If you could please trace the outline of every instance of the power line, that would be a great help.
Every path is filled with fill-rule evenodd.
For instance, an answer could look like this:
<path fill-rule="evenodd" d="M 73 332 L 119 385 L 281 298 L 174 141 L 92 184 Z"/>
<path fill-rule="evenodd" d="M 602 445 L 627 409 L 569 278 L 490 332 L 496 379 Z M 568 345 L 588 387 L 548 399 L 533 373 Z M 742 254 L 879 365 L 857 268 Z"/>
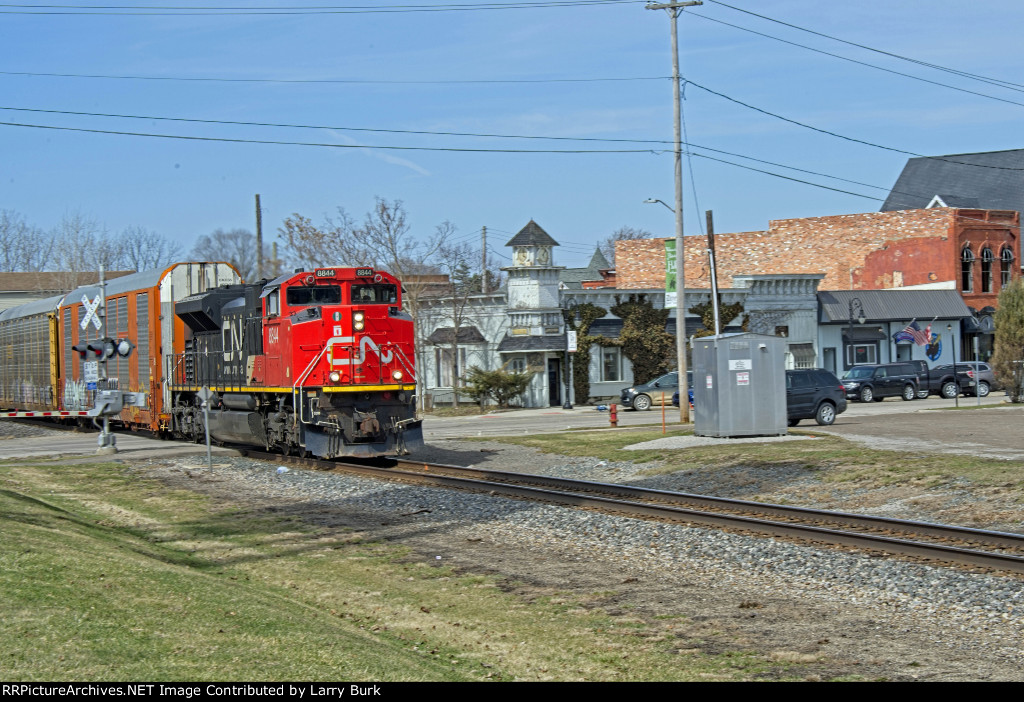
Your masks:
<path fill-rule="evenodd" d="M 147 7 L 110 5 L 104 6 L 0 4 L 0 14 L 42 15 L 159 16 L 247 16 L 377 14 L 480 11 L 525 9 L 571 8 L 636 4 L 642 0 L 546 0 L 530 2 L 417 5 L 339 6 L 307 6 L 303 7 L 277 6 L 245 7 L 203 6 L 153 6 Z"/>
<path fill-rule="evenodd" d="M 667 144 L 672 142 L 664 140 L 622 139 L 589 137 L 572 137 L 509 135 L 485 133 L 448 132 L 420 130 L 409 130 L 286 123 L 279 123 L 221 120 L 160 116 L 86 112 L 62 110 L 0 106 L 0 110 L 80 116 L 105 117 L 124 119 L 135 119 L 153 121 L 164 121 L 235 126 L 251 126 L 319 130 L 352 131 L 378 133 L 441 136 L 451 136 L 535 140 L 572 141 L 619 143 Z"/>
<path fill-rule="evenodd" d="M 1024 106 L 1023 103 L 947 84 L 895 70 L 886 68 L 801 44 L 768 34 L 693 12 L 689 12 L 688 15 L 726 26 L 810 51 L 881 71 L 937 86 L 1013 105 Z"/>
<path fill-rule="evenodd" d="M 686 78 L 685 82 L 707 92 L 752 110 L 795 125 L 830 136 L 879 149 L 926 159 L 948 162 L 953 164 L 998 170 L 1022 171 L 1024 168 L 995 166 L 969 163 L 941 157 L 925 156 L 919 153 L 882 145 L 848 136 L 813 126 L 752 105 L 701 85 Z"/>
<path fill-rule="evenodd" d="M 740 8 L 715 0 L 706 0 L 709 2 L 718 5 L 774 23 L 834 41 L 852 46 L 893 58 L 941 71 L 1020 92 L 1024 92 L 1024 85 L 1000 79 L 991 78 L 951 68 L 871 47 L 796 25 Z"/>
<path fill-rule="evenodd" d="M 213 142 L 321 147 L 345 149 L 371 149 L 409 151 L 455 152 L 478 153 L 510 153 L 579 154 L 645 153 L 658 154 L 662 151 L 649 149 L 558 149 L 497 149 L 475 148 L 433 147 L 348 144 L 336 144 L 286 141 L 176 135 L 105 130 L 7 122 L 0 122 L 0 126 L 8 126 L 112 135 Z"/>
<path fill-rule="evenodd" d="M 58 73 L 51 72 L 0 71 L 0 75 L 39 77 L 79 78 L 92 79 L 156 81 L 292 84 L 340 84 L 363 85 L 462 85 L 485 84 L 531 84 L 570 83 L 659 81 L 670 80 L 672 76 L 572 78 L 530 79 L 475 79 L 401 80 L 339 79 L 278 79 L 256 78 L 192 77 L 127 75 Z"/>

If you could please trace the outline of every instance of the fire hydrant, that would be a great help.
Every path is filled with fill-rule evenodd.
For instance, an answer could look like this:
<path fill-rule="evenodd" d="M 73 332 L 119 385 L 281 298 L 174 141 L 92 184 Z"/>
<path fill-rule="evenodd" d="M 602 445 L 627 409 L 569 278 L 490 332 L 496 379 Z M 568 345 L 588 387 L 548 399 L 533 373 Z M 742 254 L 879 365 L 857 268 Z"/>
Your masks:
<path fill-rule="evenodd" d="M 617 427 L 617 406 L 614 402 L 610 406 L 610 423 L 612 427 Z"/>

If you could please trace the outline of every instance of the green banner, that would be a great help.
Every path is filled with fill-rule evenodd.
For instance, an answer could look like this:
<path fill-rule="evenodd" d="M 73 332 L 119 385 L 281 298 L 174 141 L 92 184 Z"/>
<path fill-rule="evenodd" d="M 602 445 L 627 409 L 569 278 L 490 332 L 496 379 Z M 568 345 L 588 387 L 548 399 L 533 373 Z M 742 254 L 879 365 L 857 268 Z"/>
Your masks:
<path fill-rule="evenodd" d="M 673 238 L 665 240 L 666 258 L 666 275 L 665 302 L 664 307 L 667 309 L 677 307 L 677 286 L 676 263 L 676 242 Z"/>

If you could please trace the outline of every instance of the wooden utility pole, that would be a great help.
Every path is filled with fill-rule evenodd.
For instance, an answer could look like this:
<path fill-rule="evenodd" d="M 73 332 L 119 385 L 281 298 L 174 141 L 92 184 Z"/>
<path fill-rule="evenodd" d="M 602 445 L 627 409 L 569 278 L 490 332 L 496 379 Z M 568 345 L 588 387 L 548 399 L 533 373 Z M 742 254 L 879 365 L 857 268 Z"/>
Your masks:
<path fill-rule="evenodd" d="M 488 281 L 487 258 L 487 233 L 486 226 L 482 226 L 482 243 L 481 247 L 482 257 L 482 294 L 488 294 Z"/>
<path fill-rule="evenodd" d="M 714 331 L 716 338 L 721 332 L 721 328 L 719 316 L 718 288 L 717 281 L 717 266 L 715 254 L 713 215 L 712 210 L 706 210 L 706 219 L 708 251 L 710 262 L 712 289 L 712 299 L 714 318 Z"/>
<path fill-rule="evenodd" d="M 262 219 L 260 199 L 260 195 L 256 193 L 255 197 L 256 219 L 257 260 L 256 263 L 256 280 L 262 279 L 263 259 L 262 228 Z"/>
<path fill-rule="evenodd" d="M 673 66 L 673 84 L 675 160 L 675 203 L 676 225 L 675 241 L 677 302 L 676 313 L 677 362 L 679 376 L 680 406 L 680 423 L 690 423 L 689 412 L 686 353 L 685 300 L 685 283 L 683 245 L 683 200 L 680 71 L 679 63 L 677 19 L 684 7 L 703 5 L 700 0 L 645 5 L 645 9 L 654 10 L 663 9 L 667 11 L 671 20 L 671 46 Z"/>

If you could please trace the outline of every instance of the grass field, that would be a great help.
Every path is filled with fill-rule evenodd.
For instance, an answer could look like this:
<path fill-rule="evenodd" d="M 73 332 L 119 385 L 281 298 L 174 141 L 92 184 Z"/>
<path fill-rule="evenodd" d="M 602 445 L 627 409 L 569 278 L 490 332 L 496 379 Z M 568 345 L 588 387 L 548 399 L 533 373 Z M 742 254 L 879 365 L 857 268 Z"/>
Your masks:
<path fill-rule="evenodd" d="M 0 658 L 4 681 L 242 681 L 719 680 L 786 677 L 786 664 L 752 651 L 702 654 L 699 641 L 679 637 L 687 622 L 676 616 L 653 620 L 607 613 L 587 600 L 608 594 L 583 595 L 554 592 L 526 599 L 513 594 L 513 585 L 489 577 L 457 573 L 413 557 L 394 545 L 369 541 L 357 531 L 327 528 L 213 501 L 188 491 L 173 491 L 118 464 L 7 463 L 0 464 Z"/>

